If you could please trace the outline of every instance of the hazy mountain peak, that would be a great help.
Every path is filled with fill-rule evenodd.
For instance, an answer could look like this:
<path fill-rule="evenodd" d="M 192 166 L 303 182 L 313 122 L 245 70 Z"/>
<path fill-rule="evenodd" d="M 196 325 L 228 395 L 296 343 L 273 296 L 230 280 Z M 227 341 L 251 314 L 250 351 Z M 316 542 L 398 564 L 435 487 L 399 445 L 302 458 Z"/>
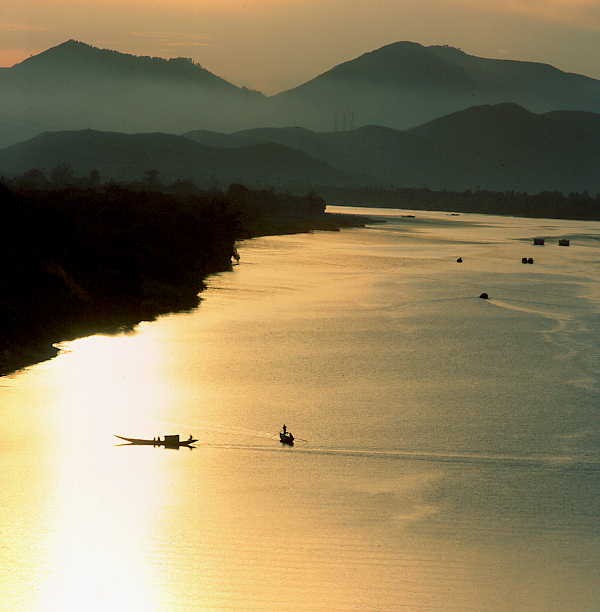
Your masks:
<path fill-rule="evenodd" d="M 74 59 L 80 57 L 89 57 L 93 55 L 101 55 L 108 51 L 74 39 L 70 39 L 28 58 L 15 66 L 15 68 L 35 65 L 41 62 L 59 62 L 68 59 Z"/>
<path fill-rule="evenodd" d="M 518 115 L 529 116 L 535 114 L 518 104 L 513 102 L 502 102 L 500 103 L 476 106 L 460 112 L 467 113 L 481 113 L 509 115 L 518 116 Z"/>
<path fill-rule="evenodd" d="M 459 48 L 449 45 L 431 45 L 426 48 L 431 50 L 446 54 L 449 56 L 464 56 L 469 55 Z"/>
<path fill-rule="evenodd" d="M 565 73 L 547 64 L 514 60 L 485 58 L 469 54 L 458 48 L 446 45 L 425 46 L 412 41 L 398 41 L 369 52 L 336 66 L 304 84 L 275 96 L 279 106 L 292 110 L 295 123 L 305 113 L 304 125 L 318 130 L 369 124 L 376 124 L 399 128 L 408 128 L 469 107 L 511 102 L 512 106 L 489 107 L 478 111 L 496 114 L 536 112 L 547 112 L 553 110 L 583 110 L 599 112 L 600 108 L 600 81 L 580 75 Z"/>
<path fill-rule="evenodd" d="M 435 119 L 411 130 L 414 133 L 425 133 L 432 127 L 438 129 L 442 126 L 452 126 L 452 129 L 459 131 L 466 125 L 470 126 L 475 125 L 481 126 L 483 123 L 493 125 L 499 125 L 503 122 L 508 121 L 517 121 L 527 119 L 535 119 L 538 115 L 515 103 L 509 102 L 479 105 L 467 108 Z"/>
<path fill-rule="evenodd" d="M 440 83 L 447 87 L 468 86 L 469 80 L 463 68 L 455 65 L 436 54 L 431 52 L 429 48 L 415 42 L 407 41 L 399 41 L 366 53 L 356 58 L 338 65 L 296 89 L 298 89 L 331 79 L 338 82 L 345 81 L 351 89 L 355 87 L 354 81 L 370 82 L 378 86 L 403 88 L 419 85 L 428 86 L 432 83 Z"/>
<path fill-rule="evenodd" d="M 238 88 L 199 65 L 190 58 L 181 57 L 169 58 L 142 56 L 96 47 L 74 39 L 70 39 L 54 47 L 28 58 L 13 68 L 19 74 L 26 74 L 30 77 L 53 79 L 56 75 L 68 74 L 71 79 L 82 78 L 92 80 L 100 78 L 119 79 L 142 78 L 156 80 L 199 82 L 230 89 Z"/>
<path fill-rule="evenodd" d="M 412 41 L 397 41 L 383 46 L 368 52 L 368 54 L 377 54 L 394 53 L 412 51 L 421 51 L 427 48 L 420 43 Z"/>
<path fill-rule="evenodd" d="M 82 41 L 75 39 L 70 39 L 47 50 L 50 52 L 54 50 L 63 49 L 73 49 L 84 48 L 91 49 L 95 48 L 91 45 Z"/>

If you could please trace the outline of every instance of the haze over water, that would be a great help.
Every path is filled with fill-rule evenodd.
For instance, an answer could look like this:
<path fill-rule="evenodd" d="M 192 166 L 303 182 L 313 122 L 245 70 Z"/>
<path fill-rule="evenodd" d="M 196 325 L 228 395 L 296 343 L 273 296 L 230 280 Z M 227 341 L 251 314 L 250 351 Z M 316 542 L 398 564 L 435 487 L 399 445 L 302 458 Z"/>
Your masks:
<path fill-rule="evenodd" d="M 363 229 L 256 239 L 240 245 L 241 266 L 211 278 L 199 309 L 141 324 L 133 334 L 91 337 L 64 344 L 60 356 L 0 381 L 3 434 L 0 444 L 1 605 L 11 610 L 347 609 L 595 611 L 600 600 L 600 440 L 599 407 L 600 223 L 415 212 L 416 218 L 401 217 L 406 211 L 370 211 L 388 217 L 388 223 Z M 161 433 L 193 434 L 200 439 L 195 450 L 118 446 L 113 434 L 150 438 Z M 299 440 L 294 448 L 282 448 L 275 435 L 284 421 Z M 531 247 L 532 236 L 548 236 L 545 247 Z M 572 247 L 558 248 L 557 237 L 571 237 Z M 523 256 L 535 258 L 535 265 L 522 265 Z M 486 290 L 491 300 L 477 299 Z"/>

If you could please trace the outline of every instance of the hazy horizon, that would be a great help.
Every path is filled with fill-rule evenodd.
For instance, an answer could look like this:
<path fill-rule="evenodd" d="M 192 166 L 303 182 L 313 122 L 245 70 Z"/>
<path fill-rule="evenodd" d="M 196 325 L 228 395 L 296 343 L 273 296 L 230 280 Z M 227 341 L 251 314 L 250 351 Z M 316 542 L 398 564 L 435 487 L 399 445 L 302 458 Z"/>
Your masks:
<path fill-rule="evenodd" d="M 229 0 L 216 4 L 207 1 L 176 0 L 167 7 L 133 0 L 97 2 L 93 0 L 59 0 L 50 4 L 41 0 L 26 0 L 19 5 L 0 8 L 0 66 L 12 66 L 32 55 L 71 39 L 127 53 L 165 57 L 188 56 L 212 72 L 233 83 L 271 94 L 299 85 L 338 64 L 385 45 L 402 40 L 418 42 L 424 45 L 448 44 L 476 56 L 549 63 L 562 70 L 600 78 L 600 71 L 594 51 L 600 26 L 600 2 L 596 0 L 549 0 L 526 3 L 491 1 L 479 4 L 468 0 L 429 0 L 425 2 L 384 0 L 376 5 L 360 1 L 350 6 L 341 0 L 328 0 L 319 3 L 309 0 L 292 0 L 284 6 L 274 0 Z"/>

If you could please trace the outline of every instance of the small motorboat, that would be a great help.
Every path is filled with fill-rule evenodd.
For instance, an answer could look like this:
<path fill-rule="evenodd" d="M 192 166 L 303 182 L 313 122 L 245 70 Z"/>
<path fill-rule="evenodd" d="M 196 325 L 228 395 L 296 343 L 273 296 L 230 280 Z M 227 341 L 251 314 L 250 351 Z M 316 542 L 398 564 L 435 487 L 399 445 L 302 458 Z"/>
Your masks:
<path fill-rule="evenodd" d="M 288 431 L 286 425 L 284 424 L 282 428 L 282 430 L 279 434 L 280 440 L 281 443 L 285 445 L 292 446 L 294 445 L 294 437 L 292 433 Z"/>
<path fill-rule="evenodd" d="M 182 440 L 179 435 L 165 435 L 163 439 L 161 440 L 160 436 L 155 439 L 142 439 L 130 438 L 117 435 L 114 436 L 133 445 L 142 445 L 163 446 L 169 448 L 177 448 L 181 446 L 185 446 L 189 447 L 199 440 L 190 435 L 188 439 Z"/>

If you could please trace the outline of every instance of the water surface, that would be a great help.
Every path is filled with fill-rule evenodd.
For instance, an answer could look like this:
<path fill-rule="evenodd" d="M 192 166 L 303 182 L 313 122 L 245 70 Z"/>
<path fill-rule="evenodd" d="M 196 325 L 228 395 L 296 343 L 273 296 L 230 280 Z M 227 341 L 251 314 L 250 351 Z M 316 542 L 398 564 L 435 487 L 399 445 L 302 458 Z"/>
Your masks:
<path fill-rule="evenodd" d="M 94 336 L 63 344 L 59 357 L 0 380 L 0 405 L 3 434 L 0 443 L 1 504 L 0 591 L 9 610 L 177 610 L 181 609 L 400 610 L 595 610 L 600 597 L 600 444 L 599 403 L 600 223 L 418 212 L 371 210 L 389 222 L 363 229 L 256 239 L 241 245 L 241 266 L 211 278 L 199 309 L 141 324 L 133 334 Z M 161 433 L 193 434 L 200 439 L 195 450 L 120 446 L 112 434 L 150 438 Z M 300 440 L 293 449 L 280 447 L 275 433 L 284 421 Z M 531 247 L 532 236 L 547 236 L 545 247 Z M 572 236 L 572 247 L 559 248 L 557 238 Z M 535 257 L 535 265 L 520 264 L 523 256 Z"/>

